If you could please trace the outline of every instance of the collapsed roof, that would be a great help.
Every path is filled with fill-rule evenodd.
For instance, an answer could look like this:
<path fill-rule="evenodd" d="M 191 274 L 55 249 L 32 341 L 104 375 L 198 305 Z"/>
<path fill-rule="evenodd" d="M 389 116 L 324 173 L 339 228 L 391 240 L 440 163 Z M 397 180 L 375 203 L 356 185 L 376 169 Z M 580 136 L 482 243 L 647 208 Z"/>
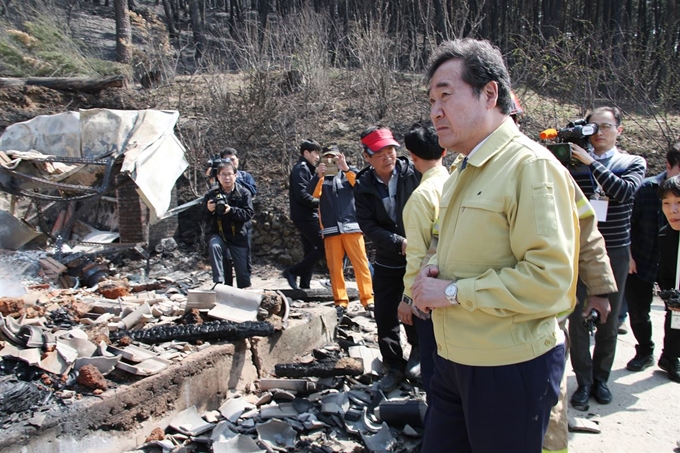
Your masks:
<path fill-rule="evenodd" d="M 98 198 L 112 188 L 116 174 L 128 175 L 135 183 L 137 192 L 156 217 L 162 217 L 170 207 L 172 189 L 177 179 L 189 165 L 184 156 L 185 148 L 174 134 L 174 127 L 179 117 L 178 111 L 93 109 L 42 116 L 9 126 L 0 137 L 0 189 L 11 194 L 52 201 L 68 201 Z"/>

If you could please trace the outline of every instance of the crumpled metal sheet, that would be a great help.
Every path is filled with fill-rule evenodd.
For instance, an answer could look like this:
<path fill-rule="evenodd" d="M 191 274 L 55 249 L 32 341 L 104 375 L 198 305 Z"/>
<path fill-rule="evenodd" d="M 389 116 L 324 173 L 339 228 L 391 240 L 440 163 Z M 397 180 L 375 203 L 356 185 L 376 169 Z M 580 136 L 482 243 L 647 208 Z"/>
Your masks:
<path fill-rule="evenodd" d="M 37 117 L 25 122 L 13 124 L 0 136 L 0 150 L 25 152 L 32 151 L 55 156 L 94 159 L 123 156 L 121 172 L 129 175 L 137 186 L 137 191 L 156 217 L 161 217 L 169 209 L 172 189 L 177 179 L 188 166 L 184 153 L 185 149 L 174 134 L 174 127 L 180 117 L 178 111 L 91 109 Z M 61 182 L 84 186 L 95 186 L 97 180 L 102 178 L 105 169 L 100 165 L 82 165 L 62 176 Z"/>
<path fill-rule="evenodd" d="M 6 249 L 15 251 L 20 249 L 24 245 L 42 234 L 27 223 L 16 218 L 6 211 L 0 210 L 0 249 Z"/>
<path fill-rule="evenodd" d="M 53 115 L 41 115 L 27 121 L 13 124 L 7 127 L 0 137 L 0 150 L 6 151 L 10 150 L 26 152 L 34 150 L 44 154 L 65 157 L 81 157 L 80 126 L 80 113 L 72 111 Z"/>

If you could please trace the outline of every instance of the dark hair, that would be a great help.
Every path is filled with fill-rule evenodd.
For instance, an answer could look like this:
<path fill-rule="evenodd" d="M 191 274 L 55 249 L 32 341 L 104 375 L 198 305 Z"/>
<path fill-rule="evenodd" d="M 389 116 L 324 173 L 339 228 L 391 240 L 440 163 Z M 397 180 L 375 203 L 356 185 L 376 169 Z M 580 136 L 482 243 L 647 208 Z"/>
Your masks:
<path fill-rule="evenodd" d="M 666 158 L 667 162 L 671 168 L 680 165 L 680 141 L 673 144 L 666 154 Z"/>
<path fill-rule="evenodd" d="M 512 109 L 511 82 L 509 74 L 501 53 L 499 49 L 486 40 L 477 40 L 468 38 L 443 42 L 436 50 L 430 60 L 427 75 L 427 83 L 431 82 L 432 77 L 438 68 L 449 60 L 456 59 L 463 60 L 462 80 L 472 87 L 474 93 L 479 97 L 484 87 L 490 82 L 494 81 L 498 83 L 498 106 L 503 114 L 509 114 Z"/>
<path fill-rule="evenodd" d="M 221 163 L 217 166 L 215 174 L 219 174 L 223 168 L 227 167 L 231 167 L 236 174 L 236 170 L 232 161 L 228 158 L 224 159 L 223 159 Z"/>
<path fill-rule="evenodd" d="M 220 158 L 224 158 L 228 156 L 233 156 L 231 155 L 238 157 L 238 154 L 236 149 L 230 147 L 226 147 L 220 154 Z"/>
<path fill-rule="evenodd" d="M 672 195 L 680 197 L 680 174 L 675 176 L 667 179 L 661 183 L 658 189 L 658 195 L 661 200 L 668 196 Z"/>
<path fill-rule="evenodd" d="M 303 155 L 305 151 L 310 151 L 308 152 L 315 151 L 320 152 L 321 150 L 321 145 L 317 142 L 311 139 L 306 139 L 301 143 L 300 148 L 300 154 Z"/>
<path fill-rule="evenodd" d="M 586 122 L 589 123 L 592 115 L 596 114 L 609 112 L 614 116 L 616 123 L 617 127 L 621 125 L 622 119 L 622 114 L 620 110 L 616 107 L 605 106 L 603 107 L 598 107 L 588 114 L 586 118 Z"/>
<path fill-rule="evenodd" d="M 414 123 L 404 137 L 404 142 L 406 149 L 415 155 L 425 160 L 437 160 L 441 158 L 444 150 L 439 144 L 438 138 L 436 131 L 432 125 L 423 125 L 419 123 Z"/>

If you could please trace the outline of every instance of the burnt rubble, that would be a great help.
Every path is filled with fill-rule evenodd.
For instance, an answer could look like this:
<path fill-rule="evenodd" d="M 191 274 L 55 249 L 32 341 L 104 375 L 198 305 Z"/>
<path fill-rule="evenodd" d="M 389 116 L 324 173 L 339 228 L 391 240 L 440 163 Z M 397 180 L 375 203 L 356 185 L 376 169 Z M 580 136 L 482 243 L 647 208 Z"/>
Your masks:
<path fill-rule="evenodd" d="M 423 432 L 426 407 L 422 391 L 407 382 L 387 395 L 383 394 L 368 374 L 357 377 L 343 376 L 320 378 L 289 379 L 285 378 L 262 379 L 258 382 L 256 390 L 250 393 L 231 392 L 217 410 L 209 410 L 199 415 L 195 406 L 187 409 L 172 419 L 164 431 L 156 430 L 150 433 L 145 443 L 132 452 L 170 451 L 238 452 L 243 451 L 257 452 L 288 451 L 321 453 L 346 452 L 408 452 L 417 451 Z M 337 350 L 337 345 L 330 345 L 317 353 L 339 357 L 345 354 Z"/>
<path fill-rule="evenodd" d="M 257 322 L 247 321 L 239 323 L 222 320 L 216 321 L 204 322 L 200 324 L 174 325 L 166 325 L 137 330 L 113 332 L 110 336 L 111 341 L 116 342 L 126 336 L 136 341 L 149 344 L 155 344 L 169 342 L 174 340 L 191 342 L 206 341 L 236 341 L 255 336 L 267 337 L 275 334 L 274 326 L 268 322 Z"/>
<path fill-rule="evenodd" d="M 283 328 L 282 318 L 288 314 L 289 304 L 280 300 L 284 296 L 275 292 L 261 291 L 252 293 L 251 299 L 268 301 L 261 309 L 255 308 L 252 320 L 241 323 L 209 316 L 209 306 L 201 309 L 192 308 L 190 293 L 181 288 L 198 285 L 205 279 L 197 272 L 183 272 L 181 277 L 189 280 L 183 284 L 172 277 L 166 276 L 153 281 L 137 279 L 134 267 L 138 263 L 128 259 L 132 269 L 117 268 L 103 257 L 98 257 L 99 269 L 106 269 L 106 277 L 92 287 L 56 289 L 51 285 L 59 282 L 46 276 L 35 276 L 33 267 L 12 278 L 25 281 L 23 286 L 30 291 L 20 297 L 0 297 L 0 429 L 18 421 L 24 421 L 54 405 L 87 395 L 94 395 L 125 382 L 158 373 L 192 353 L 217 342 L 236 341 L 255 336 L 268 337 Z M 23 259 L 24 251 L 0 256 L 0 269 L 8 275 Z M 31 252 L 30 257 L 57 268 L 53 258 L 40 257 Z M 109 276 L 114 269 L 127 273 Z M 163 257 L 159 255 L 155 265 L 159 267 Z"/>
<path fill-rule="evenodd" d="M 333 307 L 332 297 L 327 289 L 267 291 L 235 294 L 258 303 L 236 316 L 253 320 L 240 322 L 222 318 L 233 311 L 230 301 L 219 301 L 220 294 L 234 294 L 230 287 L 220 291 L 194 290 L 210 279 L 208 268 L 179 272 L 177 262 L 195 259 L 181 254 L 152 256 L 147 262 L 123 257 L 114 262 L 98 256 L 99 269 L 106 269 L 106 278 L 92 287 L 57 289 L 38 278 L 23 285 L 31 288 L 30 297 L 0 298 L 0 307 L 4 307 L 0 337 L 0 430 L 22 424 L 40 430 L 41 425 L 49 427 L 56 408 L 81 406 L 78 402 L 126 389 L 129 384 L 163 376 L 163 370 L 205 350 L 210 344 L 256 337 L 249 343 L 259 379 L 237 391 L 217 394 L 209 399 L 223 402 L 201 412 L 194 406 L 178 413 L 161 429 L 148 429 L 137 451 L 153 452 L 182 449 L 189 451 L 292 451 L 315 452 L 368 451 L 414 451 L 421 440 L 425 404 L 424 395 L 416 383 L 404 382 L 400 388 L 386 395 L 376 389 L 381 366 L 374 321 L 355 299 L 339 324 L 326 339 L 327 343 L 323 348 L 299 350 L 293 361 L 266 364 L 256 351 L 257 340 L 271 338 L 291 323 L 309 316 L 304 310 L 321 304 Z M 132 429 L 136 417 L 148 417 L 142 408 L 134 408 L 124 426 L 117 415 L 108 430 Z M 350 297 L 356 299 L 356 290 L 350 290 Z M 163 275 L 152 280 L 148 275 Z"/>
<path fill-rule="evenodd" d="M 424 428 L 424 420 L 427 407 L 422 390 L 412 382 L 406 381 L 393 391 L 385 394 L 377 388 L 378 369 L 382 366 L 374 361 L 376 355 L 375 326 L 370 316 L 354 301 L 336 329 L 345 346 L 335 342 L 298 357 L 294 363 L 281 363 L 274 366 L 276 377 L 259 379 L 251 392 L 230 391 L 217 409 L 199 413 L 196 407 L 190 407 L 172 419 L 163 431 L 157 430 L 147 433 L 146 442 L 131 452 L 174 451 L 224 452 L 258 452 L 288 451 L 321 453 L 346 452 L 407 452 L 418 451 Z M 305 302 L 293 302 L 293 307 L 300 306 Z"/>

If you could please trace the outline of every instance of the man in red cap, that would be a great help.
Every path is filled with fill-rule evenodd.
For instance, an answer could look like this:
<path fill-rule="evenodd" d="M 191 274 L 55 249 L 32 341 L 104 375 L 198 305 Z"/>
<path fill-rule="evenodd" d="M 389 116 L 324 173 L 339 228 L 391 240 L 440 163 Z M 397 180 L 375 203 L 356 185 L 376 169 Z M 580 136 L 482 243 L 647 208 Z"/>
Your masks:
<path fill-rule="evenodd" d="M 408 339 L 412 346 L 411 355 L 408 362 L 404 359 L 399 337 L 400 327 L 397 311 L 404 288 L 403 279 L 406 267 L 406 242 L 402 211 L 410 195 L 419 184 L 421 176 L 415 169 L 413 164 L 407 157 L 397 157 L 397 149 L 400 145 L 387 127 L 377 125 L 366 129 L 361 135 L 364 157 L 370 165 L 358 174 L 354 191 L 357 219 L 364 234 L 374 243 L 376 250 L 374 266 L 373 287 L 375 302 L 375 318 L 378 330 L 378 341 L 386 373 L 379 383 L 379 389 L 389 391 L 397 387 L 407 373 L 415 377 L 419 375 L 418 344 L 414 326 L 405 326 Z"/>

